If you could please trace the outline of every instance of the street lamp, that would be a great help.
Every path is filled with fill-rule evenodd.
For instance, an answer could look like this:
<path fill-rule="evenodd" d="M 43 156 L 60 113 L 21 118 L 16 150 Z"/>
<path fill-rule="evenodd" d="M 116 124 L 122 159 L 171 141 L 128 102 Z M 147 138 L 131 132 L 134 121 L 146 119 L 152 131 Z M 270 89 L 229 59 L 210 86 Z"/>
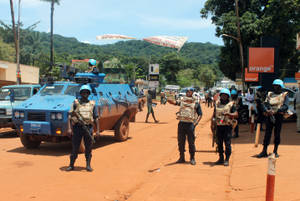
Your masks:
<path fill-rule="evenodd" d="M 244 69 L 244 62 L 243 53 L 242 40 L 241 42 L 240 38 L 230 35 L 226 34 L 221 34 L 221 36 L 229 37 L 235 40 L 239 43 L 240 57 L 240 61 L 242 76 L 242 88 L 243 92 L 245 88 L 245 84 Z"/>
<path fill-rule="evenodd" d="M 245 78 L 244 64 L 243 49 L 241 37 L 240 28 L 240 23 L 238 11 L 238 0 L 235 0 L 235 8 L 237 20 L 236 25 L 237 23 L 237 37 L 231 35 L 225 34 L 221 34 L 221 36 L 224 36 L 232 38 L 238 42 L 239 44 L 240 56 L 240 60 L 242 76 L 242 89 L 244 93 L 245 87 Z"/>

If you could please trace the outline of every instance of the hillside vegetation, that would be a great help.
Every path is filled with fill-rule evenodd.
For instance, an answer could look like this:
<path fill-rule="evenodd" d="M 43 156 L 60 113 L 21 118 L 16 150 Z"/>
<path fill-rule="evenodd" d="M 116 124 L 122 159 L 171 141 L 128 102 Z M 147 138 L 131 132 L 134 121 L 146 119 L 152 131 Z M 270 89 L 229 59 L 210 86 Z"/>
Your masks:
<path fill-rule="evenodd" d="M 128 77 L 128 81 L 137 78 L 141 78 L 146 79 L 149 63 L 159 63 L 161 75 L 160 80 L 162 84 L 170 83 L 171 84 L 179 84 L 182 86 L 194 85 L 201 86 L 210 86 L 222 75 L 217 66 L 218 60 L 218 56 L 220 53 L 220 46 L 209 43 L 199 43 L 191 42 L 185 44 L 179 53 L 175 49 L 158 46 L 144 41 L 136 40 L 122 41 L 114 44 L 102 45 L 96 45 L 83 43 L 72 37 L 66 37 L 59 35 L 54 35 L 55 62 L 70 65 L 72 59 L 80 59 L 93 58 L 100 61 L 99 66 L 101 70 L 104 62 L 119 68 L 124 68 Z M 40 67 L 42 77 L 48 70 L 49 62 L 50 34 L 26 29 L 22 29 L 20 43 L 20 62 L 23 64 L 32 65 Z M 12 32 L 9 26 L 0 26 L 0 60 L 12 61 L 15 59 L 14 44 L 14 40 Z M 208 73 L 212 75 L 210 80 L 201 79 L 203 73 Z M 59 73 L 59 69 L 52 69 L 54 75 Z"/>

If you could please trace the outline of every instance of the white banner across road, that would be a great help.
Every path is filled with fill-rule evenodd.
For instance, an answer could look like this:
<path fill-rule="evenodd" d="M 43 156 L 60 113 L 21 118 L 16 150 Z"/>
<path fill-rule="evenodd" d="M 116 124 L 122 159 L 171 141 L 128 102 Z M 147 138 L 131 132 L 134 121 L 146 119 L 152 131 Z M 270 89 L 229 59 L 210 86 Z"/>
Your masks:
<path fill-rule="evenodd" d="M 117 34 L 106 34 L 102 35 L 96 36 L 96 39 L 99 40 L 112 40 L 127 39 L 136 39 L 136 38 L 128 36 Z"/>
<path fill-rule="evenodd" d="M 174 36 L 154 36 L 146 38 L 142 39 L 144 40 L 151 43 L 162 46 L 174 48 L 178 49 L 178 51 L 180 50 L 186 41 L 187 41 L 188 37 Z"/>

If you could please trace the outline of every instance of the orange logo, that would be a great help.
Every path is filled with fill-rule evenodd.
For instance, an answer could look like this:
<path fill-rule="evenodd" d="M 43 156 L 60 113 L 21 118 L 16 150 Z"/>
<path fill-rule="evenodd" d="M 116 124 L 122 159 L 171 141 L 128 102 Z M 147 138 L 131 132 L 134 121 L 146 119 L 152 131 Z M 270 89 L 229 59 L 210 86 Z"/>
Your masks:
<path fill-rule="evenodd" d="M 273 73 L 274 71 L 274 48 L 249 48 L 249 72 L 254 73 Z"/>
<path fill-rule="evenodd" d="M 295 74 L 295 78 L 296 80 L 300 80 L 300 72 L 296 72 Z"/>
<path fill-rule="evenodd" d="M 245 70 L 245 82 L 258 82 L 259 80 L 259 74 L 257 73 L 248 73 L 248 69 L 246 67 Z"/>

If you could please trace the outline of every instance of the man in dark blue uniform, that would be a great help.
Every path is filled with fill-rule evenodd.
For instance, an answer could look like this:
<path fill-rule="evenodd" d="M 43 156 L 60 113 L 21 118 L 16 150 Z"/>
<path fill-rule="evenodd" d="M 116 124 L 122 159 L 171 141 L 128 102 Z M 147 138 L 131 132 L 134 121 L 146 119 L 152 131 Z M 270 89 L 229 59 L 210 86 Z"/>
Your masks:
<path fill-rule="evenodd" d="M 202 117 L 202 112 L 200 104 L 193 96 L 194 89 L 193 88 L 189 88 L 186 92 L 186 96 L 181 98 L 179 101 L 180 109 L 178 113 L 177 114 L 177 119 L 179 120 L 178 127 L 178 145 L 180 156 L 180 157 L 177 162 L 178 163 L 185 163 L 185 144 L 186 138 L 187 136 L 189 147 L 190 158 L 190 162 L 193 166 L 194 165 L 196 164 L 195 157 L 195 150 L 196 152 L 195 143 L 195 128 L 198 124 Z M 166 100 L 171 104 L 176 105 L 176 102 L 171 100 Z"/>
<path fill-rule="evenodd" d="M 259 158 L 266 157 L 268 156 L 267 149 L 267 148 L 270 143 L 271 138 L 273 129 L 274 127 L 274 148 L 273 152 L 275 155 L 275 157 L 279 157 L 277 150 L 280 143 L 280 138 L 281 128 L 283 120 L 283 115 L 286 111 L 287 113 L 289 101 L 287 96 L 287 92 L 283 92 L 282 90 L 284 87 L 283 81 L 279 79 L 275 79 L 273 82 L 273 90 L 272 92 L 268 92 L 264 105 L 264 113 L 266 117 L 266 128 L 265 135 L 263 143 L 263 149 L 261 153 L 256 156 Z"/>
<path fill-rule="evenodd" d="M 78 151 L 83 137 L 84 141 L 85 148 L 86 166 L 86 171 L 93 171 L 90 164 L 91 162 L 92 155 L 93 131 L 93 124 L 95 123 L 97 126 L 97 135 L 99 135 L 99 128 L 98 113 L 94 101 L 90 101 L 88 98 L 92 90 L 89 85 L 84 85 L 80 88 L 80 92 L 81 98 L 79 99 L 75 99 L 75 100 L 71 108 L 69 118 L 73 122 L 69 122 L 69 128 L 68 133 L 71 134 L 73 133 L 72 140 L 72 152 L 70 156 L 70 164 L 66 171 L 74 170 L 74 164 L 76 159 L 78 155 Z M 72 123 L 72 129 L 70 128 Z"/>
<path fill-rule="evenodd" d="M 229 166 L 229 161 L 231 154 L 231 142 L 232 130 L 232 126 L 234 122 L 233 120 L 237 118 L 238 116 L 234 102 L 229 100 L 230 96 L 230 92 L 228 89 L 224 88 L 220 91 L 220 100 L 216 102 L 213 115 L 211 124 L 212 130 L 216 127 L 217 147 L 218 152 L 219 154 L 219 158 L 215 163 L 216 165 L 220 165 Z M 223 142 L 225 145 L 225 155 L 226 157 L 224 161 L 224 153 Z"/>

